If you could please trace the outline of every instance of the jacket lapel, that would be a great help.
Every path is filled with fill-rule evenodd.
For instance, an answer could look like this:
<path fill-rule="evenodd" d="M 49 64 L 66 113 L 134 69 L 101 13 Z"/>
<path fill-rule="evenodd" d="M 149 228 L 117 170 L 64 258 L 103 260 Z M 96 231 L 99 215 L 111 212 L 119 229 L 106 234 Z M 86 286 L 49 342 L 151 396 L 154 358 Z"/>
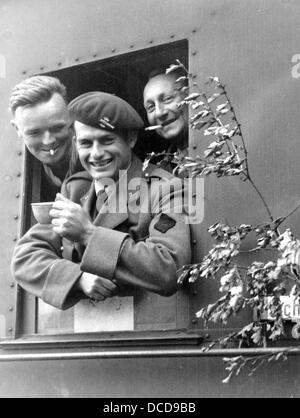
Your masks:
<path fill-rule="evenodd" d="M 128 197 L 128 183 L 134 178 L 140 178 L 142 174 L 142 162 L 135 156 L 133 156 L 133 160 L 131 166 L 128 171 L 126 176 L 125 176 L 117 183 L 115 191 L 109 196 L 108 200 L 108 204 L 103 206 L 98 215 L 94 221 L 95 226 L 100 226 L 111 229 L 115 228 L 127 220 L 129 216 L 128 210 L 128 206 L 131 202 L 136 201 L 139 197 L 139 193 L 134 193 L 134 195 Z M 109 208 L 117 209 L 109 212 Z"/>
<path fill-rule="evenodd" d="M 93 212 L 96 198 L 95 191 L 94 181 L 93 181 L 89 190 L 84 196 L 80 199 L 81 205 L 83 208 L 91 217 L 93 220 Z"/>

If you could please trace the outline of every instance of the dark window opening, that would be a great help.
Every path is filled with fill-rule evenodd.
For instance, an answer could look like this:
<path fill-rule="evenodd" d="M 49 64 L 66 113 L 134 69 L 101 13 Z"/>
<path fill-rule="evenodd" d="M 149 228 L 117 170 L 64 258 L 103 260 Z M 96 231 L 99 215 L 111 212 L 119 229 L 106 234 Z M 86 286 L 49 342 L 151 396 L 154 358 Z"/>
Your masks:
<path fill-rule="evenodd" d="M 67 88 L 68 96 L 70 101 L 77 96 L 88 91 L 102 91 L 116 95 L 127 101 L 134 107 L 144 120 L 146 125 L 148 124 L 145 110 L 143 104 L 143 90 L 148 80 L 149 74 L 154 70 L 158 68 L 166 69 L 179 58 L 187 67 L 188 59 L 188 41 L 184 40 L 165 45 L 149 48 L 139 51 L 66 69 L 49 73 L 48 74 L 59 78 Z M 154 151 L 157 152 L 162 151 L 168 148 L 167 143 L 153 132 L 141 132 L 139 141 L 135 149 L 136 154 L 143 160 L 147 153 Z"/>
<path fill-rule="evenodd" d="M 117 95 L 130 103 L 137 111 L 148 125 L 147 117 L 143 104 L 143 90 L 149 75 L 156 68 L 167 68 L 179 58 L 187 67 L 188 59 L 188 40 L 183 40 L 130 53 L 73 67 L 63 69 L 46 74 L 59 78 L 67 88 L 69 100 L 85 92 L 98 90 Z M 18 327 L 19 333 L 32 333 L 49 334 L 127 330 L 125 324 L 123 328 L 116 326 L 111 329 L 98 330 L 99 316 L 104 314 L 101 310 L 95 318 L 91 317 L 90 307 L 83 304 L 63 312 L 49 306 L 29 295 L 25 294 L 20 304 Z M 108 313 L 123 310 L 130 331 L 144 331 L 181 329 L 187 327 L 189 320 L 187 295 L 180 291 L 174 296 L 157 300 L 157 296 L 149 293 L 141 301 L 137 298 L 122 305 L 119 301 L 108 306 Z M 53 200 L 58 190 L 47 181 L 42 165 L 27 152 L 25 166 L 25 193 L 23 217 L 23 231 L 27 230 L 34 222 L 31 212 L 30 203 L 40 201 L 49 201 Z M 140 133 L 140 138 L 134 151 L 142 160 L 150 151 L 159 152 L 168 149 L 167 143 L 153 132 L 144 132 Z M 22 311 L 26 320 L 26 324 L 22 323 Z M 120 319 L 116 314 L 115 325 Z M 83 319 L 89 317 L 88 323 Z"/>
<path fill-rule="evenodd" d="M 143 90 L 148 80 L 149 74 L 157 68 L 167 68 L 178 59 L 187 66 L 188 60 L 188 40 L 184 40 L 150 48 L 139 51 L 63 69 L 46 74 L 57 77 L 67 88 L 69 101 L 83 93 L 96 90 L 118 95 L 132 105 L 142 117 L 147 127 L 148 123 L 143 103 Z M 26 173 L 26 188 L 25 193 L 26 197 L 25 214 L 25 231 L 29 228 L 34 220 L 31 215 L 30 202 L 39 201 L 52 201 L 59 189 L 51 184 L 45 175 L 42 165 L 27 152 Z M 142 131 L 134 151 L 143 160 L 149 152 L 160 152 L 168 149 L 169 143 L 152 131 Z"/>

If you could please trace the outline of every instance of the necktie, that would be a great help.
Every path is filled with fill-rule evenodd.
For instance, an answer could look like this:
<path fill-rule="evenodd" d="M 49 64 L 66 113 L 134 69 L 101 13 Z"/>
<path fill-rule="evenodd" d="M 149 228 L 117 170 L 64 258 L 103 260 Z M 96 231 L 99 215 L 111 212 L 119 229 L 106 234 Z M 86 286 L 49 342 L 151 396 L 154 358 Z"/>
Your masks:
<path fill-rule="evenodd" d="M 100 210 L 105 203 L 108 197 L 108 196 L 105 190 L 103 189 L 101 189 L 98 193 L 97 195 L 96 208 L 98 214 L 100 211 Z"/>

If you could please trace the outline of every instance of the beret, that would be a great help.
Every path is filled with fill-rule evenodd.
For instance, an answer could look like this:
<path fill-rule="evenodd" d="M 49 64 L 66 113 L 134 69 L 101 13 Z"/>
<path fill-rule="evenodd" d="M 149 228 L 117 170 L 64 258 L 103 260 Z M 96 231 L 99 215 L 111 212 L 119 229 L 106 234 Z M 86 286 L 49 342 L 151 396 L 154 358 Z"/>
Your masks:
<path fill-rule="evenodd" d="M 71 117 L 75 120 L 90 126 L 111 131 L 116 130 L 123 130 L 128 131 L 133 130 L 137 130 L 144 127 L 144 122 L 132 106 L 122 99 L 117 96 L 107 93 L 94 91 L 85 93 L 72 100 L 68 105 Z"/>

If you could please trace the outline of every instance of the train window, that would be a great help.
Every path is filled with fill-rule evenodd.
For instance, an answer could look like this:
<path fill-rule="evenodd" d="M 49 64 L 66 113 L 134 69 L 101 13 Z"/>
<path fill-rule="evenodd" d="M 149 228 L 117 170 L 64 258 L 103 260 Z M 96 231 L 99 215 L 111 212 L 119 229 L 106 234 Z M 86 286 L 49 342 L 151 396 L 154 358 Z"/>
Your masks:
<path fill-rule="evenodd" d="M 181 290 L 172 297 L 166 298 L 150 293 L 137 296 L 115 297 L 95 305 L 86 300 L 81 301 L 73 308 L 63 311 L 54 308 L 20 290 L 22 294 L 19 299 L 17 329 L 20 334 L 48 334 L 114 331 L 129 331 L 168 330 L 186 328 L 189 322 L 189 299 L 187 291 Z M 148 79 L 149 74 L 156 68 L 166 68 L 178 58 L 188 66 L 188 40 L 183 40 L 101 60 L 95 61 L 82 65 L 63 69 L 59 71 L 48 73 L 59 78 L 67 88 L 70 100 L 82 93 L 95 90 L 108 92 L 119 96 L 128 101 L 140 114 L 147 124 L 146 115 L 143 104 L 143 89 Z M 30 209 L 30 202 L 52 200 L 56 192 L 47 182 L 40 164 L 27 152 L 25 168 L 26 184 L 23 217 L 23 228 L 24 232 L 32 225 L 33 221 Z M 151 151 L 158 152 L 167 149 L 166 143 L 152 132 L 145 132 L 141 136 L 135 148 L 136 154 L 142 159 Z"/>

